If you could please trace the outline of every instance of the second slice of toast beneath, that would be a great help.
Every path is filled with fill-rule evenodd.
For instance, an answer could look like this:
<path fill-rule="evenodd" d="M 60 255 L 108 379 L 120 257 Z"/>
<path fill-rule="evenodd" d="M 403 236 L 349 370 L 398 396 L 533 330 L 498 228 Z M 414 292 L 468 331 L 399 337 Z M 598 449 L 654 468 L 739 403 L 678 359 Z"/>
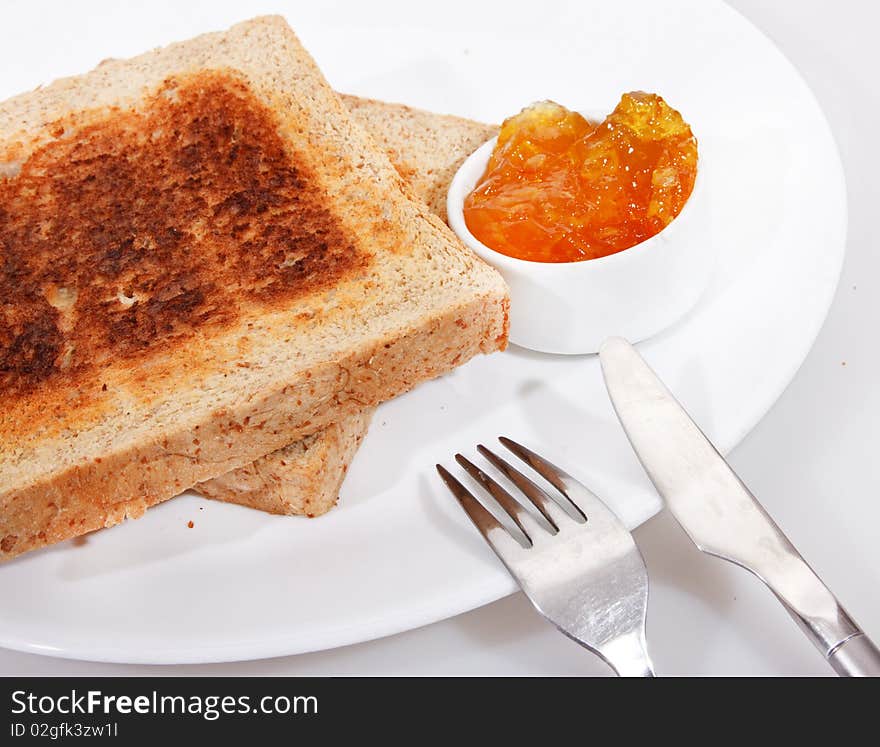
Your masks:
<path fill-rule="evenodd" d="M 367 432 L 374 408 L 365 408 L 359 412 L 252 463 L 200 484 L 195 489 L 207 497 L 281 515 L 300 515 L 314 517 L 325 513 L 336 505 L 340 488 L 352 459 Z"/>

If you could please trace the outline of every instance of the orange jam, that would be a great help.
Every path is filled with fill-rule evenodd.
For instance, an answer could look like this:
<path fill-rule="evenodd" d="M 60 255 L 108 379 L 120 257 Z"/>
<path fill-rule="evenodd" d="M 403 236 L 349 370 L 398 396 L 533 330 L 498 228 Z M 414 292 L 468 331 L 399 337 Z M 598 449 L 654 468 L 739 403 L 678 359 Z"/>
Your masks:
<path fill-rule="evenodd" d="M 687 122 L 658 95 L 638 92 L 624 94 L 615 110 L 598 125 L 550 100 L 533 105 L 503 122 L 497 142 L 482 178 L 465 200 L 464 217 L 469 230 L 478 240 L 495 250 L 512 257 L 541 262 L 567 262 L 599 258 L 627 249 L 658 233 L 677 216 L 693 190 L 697 168 L 697 142 Z"/>

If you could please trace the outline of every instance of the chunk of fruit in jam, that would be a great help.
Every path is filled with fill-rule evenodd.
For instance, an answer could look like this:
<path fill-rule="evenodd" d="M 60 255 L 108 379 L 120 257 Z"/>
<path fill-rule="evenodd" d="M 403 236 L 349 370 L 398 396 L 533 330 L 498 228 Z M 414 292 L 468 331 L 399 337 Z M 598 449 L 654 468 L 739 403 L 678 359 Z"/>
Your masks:
<path fill-rule="evenodd" d="M 680 211 L 692 192 L 697 170 L 697 141 L 681 116 L 658 95 L 638 92 L 624 94 L 615 110 L 601 124 L 589 123 L 584 117 L 550 101 L 535 104 L 503 122 L 497 143 L 482 178 L 465 201 L 464 216 L 470 232 L 483 243 L 508 256 L 543 262 L 569 262 L 606 256 L 636 245 L 663 229 Z"/>

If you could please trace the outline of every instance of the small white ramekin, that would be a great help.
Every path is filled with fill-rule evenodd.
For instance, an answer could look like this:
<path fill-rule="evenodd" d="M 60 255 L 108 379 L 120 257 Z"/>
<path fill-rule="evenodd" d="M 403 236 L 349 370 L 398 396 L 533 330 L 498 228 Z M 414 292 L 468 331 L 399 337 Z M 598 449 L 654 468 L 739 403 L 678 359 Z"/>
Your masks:
<path fill-rule="evenodd" d="M 635 246 L 606 257 L 575 262 L 547 263 L 516 259 L 495 251 L 477 240 L 468 229 L 463 214 L 464 201 L 483 174 L 496 140 L 492 139 L 474 152 L 461 166 L 452 180 L 447 197 L 448 222 L 462 241 L 479 256 L 500 271 L 510 289 L 510 342 L 540 352 L 568 354 L 595 353 L 606 337 L 619 336 L 635 342 L 647 339 L 676 322 L 694 306 L 707 286 L 714 262 L 709 232 L 709 217 L 704 192 L 704 157 L 700 155 L 694 190 L 677 217 L 659 233 Z"/>

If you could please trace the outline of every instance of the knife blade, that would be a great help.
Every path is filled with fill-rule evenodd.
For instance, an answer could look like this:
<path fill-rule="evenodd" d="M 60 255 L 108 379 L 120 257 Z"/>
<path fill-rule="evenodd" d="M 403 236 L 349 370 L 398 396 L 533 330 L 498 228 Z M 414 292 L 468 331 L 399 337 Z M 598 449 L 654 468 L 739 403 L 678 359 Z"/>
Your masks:
<path fill-rule="evenodd" d="M 610 338 L 600 346 L 599 357 L 608 393 L 618 417 L 641 464 L 674 517 L 701 551 L 734 563 L 752 572 L 772 590 L 839 675 L 880 675 L 880 652 L 851 618 L 724 459 L 631 344 L 621 338 Z"/>

